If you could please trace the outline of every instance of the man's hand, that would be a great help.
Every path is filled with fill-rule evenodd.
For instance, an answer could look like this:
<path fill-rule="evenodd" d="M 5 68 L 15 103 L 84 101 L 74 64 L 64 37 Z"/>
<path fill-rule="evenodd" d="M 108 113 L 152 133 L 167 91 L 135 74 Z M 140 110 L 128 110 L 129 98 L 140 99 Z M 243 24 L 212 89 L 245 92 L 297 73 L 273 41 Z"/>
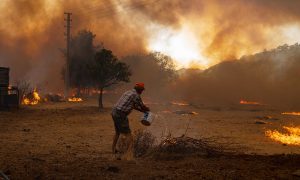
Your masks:
<path fill-rule="evenodd" d="M 146 106 L 144 108 L 145 113 L 146 112 L 150 111 L 150 108 Z"/>

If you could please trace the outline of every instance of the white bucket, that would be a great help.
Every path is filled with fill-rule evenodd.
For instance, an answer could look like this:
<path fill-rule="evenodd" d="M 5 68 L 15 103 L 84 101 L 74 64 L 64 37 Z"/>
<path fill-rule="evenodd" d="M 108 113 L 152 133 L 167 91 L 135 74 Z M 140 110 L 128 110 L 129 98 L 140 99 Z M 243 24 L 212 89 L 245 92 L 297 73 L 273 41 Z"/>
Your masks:
<path fill-rule="evenodd" d="M 153 113 L 149 112 L 145 112 L 147 113 L 144 113 L 141 119 L 141 123 L 146 126 L 150 126 L 154 119 L 154 117 Z"/>

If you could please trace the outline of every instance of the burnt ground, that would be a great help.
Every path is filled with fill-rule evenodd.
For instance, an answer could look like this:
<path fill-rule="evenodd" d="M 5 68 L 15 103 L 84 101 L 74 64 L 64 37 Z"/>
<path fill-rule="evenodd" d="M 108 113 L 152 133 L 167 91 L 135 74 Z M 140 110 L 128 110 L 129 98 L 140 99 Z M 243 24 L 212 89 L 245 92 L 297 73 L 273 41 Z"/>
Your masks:
<path fill-rule="evenodd" d="M 298 178 L 292 174 L 300 168 L 300 155 L 295 154 L 267 155 L 258 154 L 238 155 L 223 154 L 219 155 L 173 154 L 160 154 L 154 157 L 150 156 L 139 158 L 134 161 L 129 161 L 115 160 L 111 157 L 110 148 L 113 131 L 113 127 L 109 107 L 100 113 L 95 106 L 79 105 L 75 105 L 68 103 L 57 104 L 39 105 L 35 107 L 24 107 L 19 110 L 0 112 L 0 170 L 11 179 L 185 179 L 187 178 L 194 179 L 293 179 Z M 136 121 L 131 120 L 132 129 L 144 128 Z M 276 144 L 277 146 L 285 148 L 287 146 Z M 135 114 L 132 119 L 139 116 L 139 114 Z"/>

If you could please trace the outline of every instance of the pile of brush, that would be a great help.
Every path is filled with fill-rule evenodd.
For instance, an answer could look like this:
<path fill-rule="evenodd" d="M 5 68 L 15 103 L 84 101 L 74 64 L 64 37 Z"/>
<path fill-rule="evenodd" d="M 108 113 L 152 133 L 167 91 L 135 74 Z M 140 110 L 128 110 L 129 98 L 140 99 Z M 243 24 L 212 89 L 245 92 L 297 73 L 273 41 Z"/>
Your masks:
<path fill-rule="evenodd" d="M 230 144 L 223 144 L 217 143 L 214 139 L 210 138 L 205 138 L 197 139 L 186 136 L 177 137 L 173 137 L 170 133 L 159 142 L 156 142 L 156 138 L 149 132 L 140 130 L 135 132 L 134 133 L 134 137 L 133 152 L 135 157 L 151 157 L 168 158 L 172 156 L 179 156 L 192 154 L 203 155 L 208 156 L 221 155 L 225 153 L 239 153 L 238 148 L 240 147 L 235 147 Z M 123 153 L 124 153 L 128 146 L 128 144 L 121 138 L 120 142 L 118 142 L 118 150 Z"/>
<path fill-rule="evenodd" d="M 189 137 L 185 136 L 177 137 L 173 137 L 169 135 L 157 146 L 156 151 L 161 153 L 190 154 L 194 153 L 207 154 L 220 154 L 224 152 L 224 148 L 218 145 L 211 140 L 205 139 L 196 139 Z"/>

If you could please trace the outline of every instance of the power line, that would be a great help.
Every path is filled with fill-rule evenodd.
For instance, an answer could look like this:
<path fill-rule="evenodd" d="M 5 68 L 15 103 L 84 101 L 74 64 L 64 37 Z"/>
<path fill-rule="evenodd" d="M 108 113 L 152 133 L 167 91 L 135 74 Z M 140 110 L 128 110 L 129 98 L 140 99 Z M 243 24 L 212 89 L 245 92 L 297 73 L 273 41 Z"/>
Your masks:
<path fill-rule="evenodd" d="M 120 13 L 125 12 L 126 14 L 126 10 L 128 12 L 132 10 L 139 9 L 137 8 L 148 6 L 155 3 L 159 1 L 160 0 L 155 0 L 148 2 L 150 1 L 142 0 L 144 1 L 139 1 L 138 3 L 131 5 L 133 4 L 129 4 L 125 5 L 120 3 L 103 8 L 98 9 L 97 6 L 94 6 L 93 9 L 89 8 L 84 8 L 86 9 L 81 8 L 77 8 L 84 17 L 88 17 L 89 18 L 91 16 L 98 18 L 103 18 L 119 14 Z M 121 9 L 116 9 L 117 6 L 121 6 L 123 8 Z"/>
<path fill-rule="evenodd" d="M 110 5 L 105 7 L 102 6 L 105 4 L 101 3 L 93 3 L 95 4 L 91 7 L 79 8 L 75 8 L 75 10 L 82 10 L 87 11 L 87 13 L 101 12 L 109 11 L 113 11 L 115 8 L 115 7 L 119 5 L 127 7 L 129 6 L 133 7 L 132 4 L 128 4 L 124 5 L 124 3 L 122 3 L 118 2 L 120 3 Z M 136 3 L 138 4 L 143 4 L 148 2 L 150 1 L 145 0 L 141 0 Z M 72 10 L 74 11 L 74 7 Z M 102 8 L 99 7 L 104 7 Z M 150 2 L 151 4 L 151 1 Z"/>
<path fill-rule="evenodd" d="M 77 6 L 77 8 L 72 8 L 72 12 L 77 12 L 77 15 L 83 18 L 84 19 L 90 19 L 92 18 L 99 19 L 116 16 L 116 15 L 124 13 L 125 14 L 129 14 L 130 11 L 134 10 L 139 8 L 148 6 L 158 2 L 160 0 L 155 0 L 149 1 L 145 0 L 141 0 L 134 4 L 130 3 L 125 4 L 120 2 L 118 3 L 111 4 L 103 8 L 104 4 L 102 3 L 94 3 L 93 6 L 88 8 L 84 7 Z M 117 7 L 121 7 L 121 9 L 117 9 Z M 89 26 L 92 26 L 91 21 Z M 136 19 L 139 16 L 135 16 Z"/>

